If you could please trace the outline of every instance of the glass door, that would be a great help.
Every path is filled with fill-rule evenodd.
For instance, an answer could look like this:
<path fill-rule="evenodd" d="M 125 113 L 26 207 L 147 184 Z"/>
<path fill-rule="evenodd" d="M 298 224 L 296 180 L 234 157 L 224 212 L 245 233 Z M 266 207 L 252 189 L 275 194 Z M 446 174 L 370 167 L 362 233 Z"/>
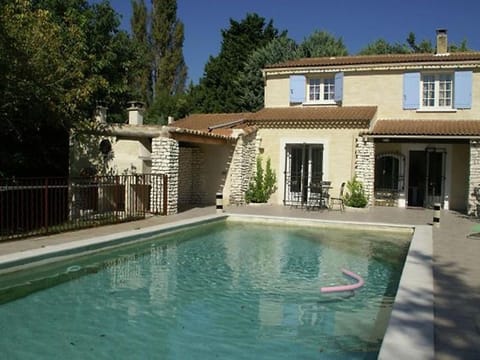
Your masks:
<path fill-rule="evenodd" d="M 285 150 L 285 174 L 284 203 L 288 205 L 303 206 L 307 201 L 311 192 L 316 190 L 311 186 L 314 182 L 319 184 L 322 180 L 323 172 L 323 144 L 287 144 Z"/>

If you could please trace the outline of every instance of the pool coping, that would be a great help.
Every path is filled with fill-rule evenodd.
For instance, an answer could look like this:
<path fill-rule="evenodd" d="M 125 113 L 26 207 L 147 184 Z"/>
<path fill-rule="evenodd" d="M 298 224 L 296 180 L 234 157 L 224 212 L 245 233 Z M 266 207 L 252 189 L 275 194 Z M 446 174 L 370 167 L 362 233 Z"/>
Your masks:
<path fill-rule="evenodd" d="M 208 215 L 150 227 L 55 245 L 51 245 L 38 249 L 29 250 L 0 256 L 0 274 L 14 271 L 46 262 L 52 262 L 71 256 L 98 251 L 108 248 L 145 240 L 150 237 L 179 230 L 185 227 L 217 221 L 221 219 L 241 221 L 248 221 L 253 219 L 257 222 L 280 222 L 287 225 L 310 224 L 322 227 L 355 227 L 390 230 L 411 229 L 413 234 L 399 286 L 386 332 L 380 350 L 378 359 L 434 359 L 434 309 L 433 286 L 433 252 L 432 227 L 425 225 L 417 225 L 328 220 L 304 218 L 239 214 L 218 213 L 213 215 Z"/>

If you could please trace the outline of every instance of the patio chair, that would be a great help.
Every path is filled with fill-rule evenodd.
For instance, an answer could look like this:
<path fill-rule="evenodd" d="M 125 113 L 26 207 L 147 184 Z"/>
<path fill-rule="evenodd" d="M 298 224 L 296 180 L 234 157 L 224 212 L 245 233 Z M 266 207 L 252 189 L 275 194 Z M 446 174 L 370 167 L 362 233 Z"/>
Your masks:
<path fill-rule="evenodd" d="M 334 206 L 339 206 L 340 211 L 344 211 L 344 201 L 343 196 L 344 190 L 346 183 L 344 182 L 341 184 L 339 197 L 330 197 L 330 209 L 334 209 Z"/>

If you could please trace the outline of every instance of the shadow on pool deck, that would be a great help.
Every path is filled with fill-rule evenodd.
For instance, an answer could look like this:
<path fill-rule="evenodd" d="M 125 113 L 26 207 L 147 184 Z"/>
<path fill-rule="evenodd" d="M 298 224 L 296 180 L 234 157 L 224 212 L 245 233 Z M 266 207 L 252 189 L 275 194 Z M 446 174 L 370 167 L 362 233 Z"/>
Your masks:
<path fill-rule="evenodd" d="M 434 303 L 434 323 L 435 359 L 480 359 L 480 314 L 478 310 L 480 302 L 480 238 L 467 238 L 479 220 L 470 218 L 456 212 L 441 211 L 440 227 L 433 227 Z M 262 206 L 242 206 L 225 208 L 227 213 L 323 219 L 327 220 L 418 225 L 432 224 L 433 211 L 426 209 L 407 209 L 380 207 L 371 208 L 364 212 L 316 211 L 308 211 L 280 206 L 264 205 Z M 195 208 L 169 217 L 153 217 L 139 221 L 29 239 L 0 243 L 0 255 L 24 251 L 37 248 L 152 226 L 216 213 L 213 207 Z M 408 309 L 410 304 L 417 303 L 425 294 L 412 292 L 408 298 L 400 305 L 402 309 Z M 424 260 L 424 254 L 416 252 L 415 257 L 420 261 Z M 407 325 L 413 314 L 406 314 L 405 321 Z M 418 331 L 411 336 L 429 336 Z"/>

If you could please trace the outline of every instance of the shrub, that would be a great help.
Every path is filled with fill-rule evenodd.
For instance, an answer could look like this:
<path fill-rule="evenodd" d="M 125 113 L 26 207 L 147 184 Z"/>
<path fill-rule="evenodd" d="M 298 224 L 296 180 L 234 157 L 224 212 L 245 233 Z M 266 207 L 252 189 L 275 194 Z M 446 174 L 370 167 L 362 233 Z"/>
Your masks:
<path fill-rule="evenodd" d="M 344 196 L 344 201 L 346 206 L 361 208 L 365 207 L 368 203 L 368 198 L 365 193 L 362 182 L 357 180 L 355 175 L 352 180 L 348 181 L 346 185 L 346 193 Z"/>
<path fill-rule="evenodd" d="M 267 158 L 265 172 L 262 166 L 262 161 L 261 157 L 257 157 L 256 166 L 256 171 L 255 175 L 249 185 L 249 187 L 245 195 L 246 202 L 249 203 L 251 202 L 256 203 L 263 203 L 267 202 L 271 195 L 276 189 L 276 175 L 271 166 L 271 162 L 269 158 Z"/>

